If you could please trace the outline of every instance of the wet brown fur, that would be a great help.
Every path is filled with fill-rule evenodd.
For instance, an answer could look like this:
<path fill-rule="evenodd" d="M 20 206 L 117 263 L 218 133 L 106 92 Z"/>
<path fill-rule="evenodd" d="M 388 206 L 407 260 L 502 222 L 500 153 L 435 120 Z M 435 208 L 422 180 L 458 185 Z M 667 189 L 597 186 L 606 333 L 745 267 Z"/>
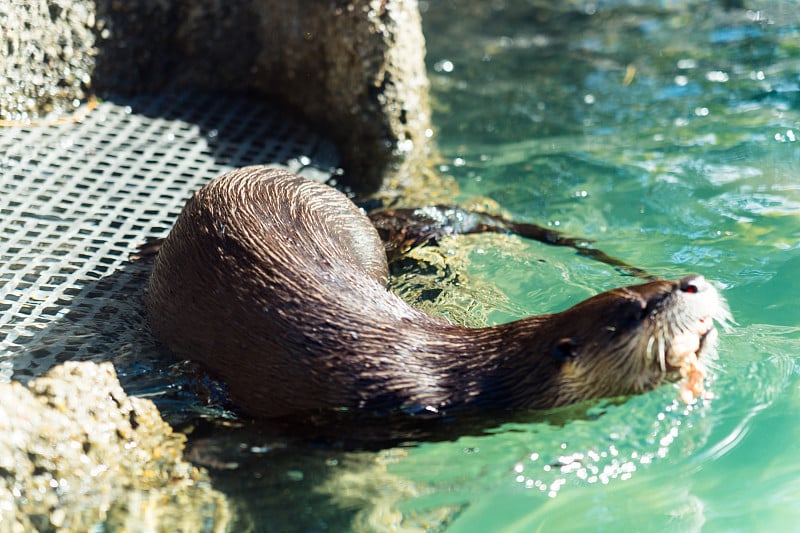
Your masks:
<path fill-rule="evenodd" d="M 273 417 L 327 408 L 446 413 L 481 407 L 546 409 L 589 399 L 638 393 L 654 388 L 676 372 L 660 363 L 658 349 L 668 351 L 670 335 L 693 327 L 706 316 L 725 319 L 724 302 L 704 280 L 700 291 L 686 291 L 687 281 L 658 281 L 602 293 L 560 313 L 530 317 L 504 325 L 475 329 L 458 326 L 414 309 L 386 289 L 387 267 L 383 245 L 370 222 L 341 192 L 276 169 L 249 167 L 231 172 L 203 187 L 189 200 L 157 256 L 146 297 L 149 320 L 154 333 L 176 354 L 200 362 L 224 380 L 241 410 L 258 417 Z"/>

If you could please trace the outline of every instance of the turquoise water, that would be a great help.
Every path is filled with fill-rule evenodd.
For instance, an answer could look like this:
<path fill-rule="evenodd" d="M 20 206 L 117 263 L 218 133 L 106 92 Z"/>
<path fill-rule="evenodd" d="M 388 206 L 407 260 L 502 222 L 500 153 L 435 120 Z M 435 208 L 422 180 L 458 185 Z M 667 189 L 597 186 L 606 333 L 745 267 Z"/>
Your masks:
<path fill-rule="evenodd" d="M 728 300 L 737 324 L 721 335 L 720 358 L 709 387 L 715 398 L 690 407 L 680 404 L 675 386 L 545 422 L 505 424 L 480 435 L 380 451 L 350 452 L 291 439 L 239 421 L 191 432 L 188 457 L 211 470 L 216 485 L 232 497 L 244 516 L 241 527 L 262 531 L 443 531 L 453 532 L 610 531 L 789 531 L 800 521 L 800 379 L 797 362 L 800 351 L 800 245 L 800 10 L 793 1 L 746 2 L 749 9 L 728 9 L 716 2 L 648 1 L 553 2 L 497 0 L 436 0 L 421 3 L 435 107 L 436 140 L 442 155 L 441 172 L 458 180 L 461 201 L 491 198 L 516 219 L 547 225 L 594 240 L 600 249 L 655 274 L 674 279 L 696 271 L 715 281 Z M 571 250 L 496 235 L 459 237 L 444 244 L 459 248 L 465 283 L 458 296 L 478 321 L 503 322 L 531 314 L 560 310 L 598 292 L 637 281 L 601 264 L 577 256 Z"/>
<path fill-rule="evenodd" d="M 800 517 L 800 378 L 797 364 L 800 351 L 800 43 L 800 10 L 794 1 L 745 2 L 746 9 L 728 9 L 715 2 L 537 2 L 441 0 L 422 3 L 439 147 L 445 160 L 440 169 L 458 179 L 463 200 L 482 195 L 497 201 L 516 218 L 548 225 L 592 239 L 602 250 L 666 278 L 697 271 L 719 284 L 738 324 L 723 334 L 711 401 L 688 408 L 678 403 L 671 386 L 604 409 L 603 415 L 565 423 L 506 426 L 489 435 L 415 446 L 390 463 L 387 471 L 415 487 L 395 505 L 407 518 L 446 508 L 447 531 L 773 531 L 794 529 Z M 515 255 L 482 246 L 469 256 L 471 276 L 492 282 L 509 302 L 488 315 L 492 323 L 563 308 L 588 296 L 635 280 L 564 250 L 519 241 Z"/>

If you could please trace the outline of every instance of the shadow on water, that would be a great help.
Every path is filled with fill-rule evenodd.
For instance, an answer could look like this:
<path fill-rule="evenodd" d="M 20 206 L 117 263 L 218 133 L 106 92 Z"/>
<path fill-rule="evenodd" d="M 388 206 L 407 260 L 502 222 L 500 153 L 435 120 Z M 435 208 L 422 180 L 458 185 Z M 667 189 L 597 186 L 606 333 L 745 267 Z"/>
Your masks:
<path fill-rule="evenodd" d="M 252 520 L 258 531 L 345 531 L 361 524 L 361 529 L 371 531 L 383 529 L 373 521 L 397 520 L 398 507 L 403 501 L 423 495 L 424 489 L 401 475 L 392 473 L 392 465 L 399 462 L 421 444 L 432 442 L 456 442 L 465 436 L 478 437 L 517 430 L 535 436 L 537 423 L 552 425 L 602 414 L 602 407 L 587 413 L 586 405 L 546 416 L 540 413 L 487 413 L 472 418 L 423 420 L 408 418 L 354 418 L 341 413 L 328 413 L 309 418 L 263 422 L 197 419 L 184 428 L 191 434 L 187 458 L 209 469 L 216 487 L 235 497 L 243 512 L 244 521 Z M 429 522 L 443 528 L 460 514 L 466 502 L 430 508 Z M 413 518 L 405 514 L 406 526 L 413 522 Z"/>

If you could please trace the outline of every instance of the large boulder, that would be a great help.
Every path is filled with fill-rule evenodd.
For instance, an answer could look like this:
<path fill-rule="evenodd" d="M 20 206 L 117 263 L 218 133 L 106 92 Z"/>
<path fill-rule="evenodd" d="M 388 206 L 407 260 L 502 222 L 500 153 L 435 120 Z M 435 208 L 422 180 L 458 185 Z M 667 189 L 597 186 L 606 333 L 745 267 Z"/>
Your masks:
<path fill-rule="evenodd" d="M 317 125 L 338 144 L 346 181 L 360 192 L 376 191 L 386 178 L 406 174 L 405 161 L 416 160 L 430 133 L 428 86 L 424 62 L 425 44 L 416 0 L 353 0 L 349 2 L 278 0 L 44 0 L 40 2 L 0 2 L 0 26 L 7 28 L 0 43 L 0 121 L 23 121 L 52 110 L 69 111 L 94 92 L 102 96 L 188 88 L 258 94 L 289 107 Z"/>

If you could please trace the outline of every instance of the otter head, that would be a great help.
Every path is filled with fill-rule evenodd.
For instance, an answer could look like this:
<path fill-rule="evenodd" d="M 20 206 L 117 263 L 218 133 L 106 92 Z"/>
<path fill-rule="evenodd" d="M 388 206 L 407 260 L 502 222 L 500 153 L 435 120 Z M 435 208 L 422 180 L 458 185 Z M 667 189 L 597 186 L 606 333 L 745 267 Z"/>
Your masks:
<path fill-rule="evenodd" d="M 688 402 L 703 392 L 702 385 L 708 363 L 715 357 L 717 336 L 714 326 L 715 321 L 726 327 L 731 318 L 726 303 L 713 286 L 700 275 L 691 275 L 678 281 L 658 280 L 644 284 L 611 290 L 584 301 L 565 311 L 548 317 L 551 331 L 559 331 L 559 337 L 551 343 L 549 355 L 558 367 L 559 397 L 555 404 L 564 405 L 591 398 L 605 398 L 639 393 L 656 388 L 665 380 L 674 381 L 683 379 L 681 397 Z"/>

